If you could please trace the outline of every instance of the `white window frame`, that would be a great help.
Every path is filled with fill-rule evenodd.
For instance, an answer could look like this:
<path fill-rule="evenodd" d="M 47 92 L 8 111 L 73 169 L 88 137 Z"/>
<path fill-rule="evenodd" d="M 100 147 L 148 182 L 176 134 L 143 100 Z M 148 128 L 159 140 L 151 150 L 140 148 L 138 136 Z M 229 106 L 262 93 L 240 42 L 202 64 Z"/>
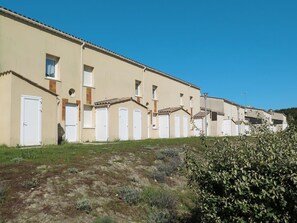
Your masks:
<path fill-rule="evenodd" d="M 158 100 L 158 96 L 157 91 L 158 86 L 154 85 L 152 87 L 152 99 L 154 100 Z"/>
<path fill-rule="evenodd" d="M 93 87 L 94 86 L 93 81 L 93 72 L 94 68 L 90 66 L 84 65 L 84 75 L 83 86 L 89 87 Z"/>
<path fill-rule="evenodd" d="M 84 108 L 83 113 L 84 111 L 84 125 L 83 123 L 84 128 L 93 128 L 93 107 L 91 106 L 86 106 L 85 104 Z"/>
<path fill-rule="evenodd" d="M 46 53 L 45 69 L 45 76 L 46 78 L 51 79 L 57 80 L 58 78 L 58 67 L 59 59 L 58 57 L 47 54 Z M 48 76 L 47 73 L 47 60 L 51 60 L 54 61 L 54 77 Z"/>
<path fill-rule="evenodd" d="M 141 97 L 141 81 L 137 80 L 135 80 L 135 96 Z"/>

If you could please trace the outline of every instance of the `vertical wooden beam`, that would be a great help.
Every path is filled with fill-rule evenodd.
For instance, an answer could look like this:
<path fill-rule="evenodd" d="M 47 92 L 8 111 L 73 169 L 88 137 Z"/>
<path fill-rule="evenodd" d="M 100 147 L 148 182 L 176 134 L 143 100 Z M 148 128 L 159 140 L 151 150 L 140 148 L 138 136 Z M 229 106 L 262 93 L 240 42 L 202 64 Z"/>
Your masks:
<path fill-rule="evenodd" d="M 92 104 L 92 88 L 86 88 L 86 100 L 87 104 Z"/>
<path fill-rule="evenodd" d="M 54 93 L 56 93 L 56 81 L 54 80 L 49 80 L 49 90 L 53 92 Z"/>
<path fill-rule="evenodd" d="M 65 120 L 66 112 L 66 107 L 65 109 L 67 102 L 68 104 L 68 99 L 63 98 L 62 101 L 62 120 L 64 121 Z"/>
<path fill-rule="evenodd" d="M 76 104 L 78 105 L 79 111 L 79 121 L 81 121 L 81 105 L 80 100 L 76 100 Z"/>

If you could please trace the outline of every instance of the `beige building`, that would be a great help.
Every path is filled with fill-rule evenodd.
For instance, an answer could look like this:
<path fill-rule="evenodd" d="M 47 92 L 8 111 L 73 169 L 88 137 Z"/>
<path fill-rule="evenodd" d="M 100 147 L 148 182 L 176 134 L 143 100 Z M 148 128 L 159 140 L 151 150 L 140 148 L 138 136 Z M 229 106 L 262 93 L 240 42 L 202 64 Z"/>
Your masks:
<path fill-rule="evenodd" d="M 206 108 L 208 116 L 207 121 L 207 136 L 236 136 L 240 134 L 244 134 L 245 128 L 244 122 L 245 118 L 244 113 L 244 107 L 240 105 L 230 101 L 222 98 L 212 97 L 206 97 L 206 102 L 204 96 L 200 97 L 201 110 L 203 111 L 203 115 L 201 112 L 194 116 L 194 121 L 205 135 L 205 102 L 206 104 Z"/>
<path fill-rule="evenodd" d="M 0 119 L 1 129 L 0 144 L 6 144 L 12 146 L 19 144 L 24 145 L 56 144 L 62 133 L 68 142 L 99 141 L 156 138 L 163 137 L 167 122 L 164 117 L 164 109 L 175 110 L 174 108 L 180 108 L 169 115 L 170 132 L 169 137 L 175 137 L 171 128 L 177 120 L 171 115 L 179 114 L 180 120 L 180 136 L 192 136 L 191 117 L 200 111 L 200 89 L 196 86 L 150 67 L 53 28 L 3 8 L 0 8 L 0 79 L 1 91 L 6 93 L 0 95 L 0 102 L 5 105 L 5 109 L 1 109 Z M 184 134 L 184 126 L 188 127 L 188 133 Z M 35 113 L 40 115 L 31 117 Z M 27 103 L 27 107 L 21 105 Z"/>

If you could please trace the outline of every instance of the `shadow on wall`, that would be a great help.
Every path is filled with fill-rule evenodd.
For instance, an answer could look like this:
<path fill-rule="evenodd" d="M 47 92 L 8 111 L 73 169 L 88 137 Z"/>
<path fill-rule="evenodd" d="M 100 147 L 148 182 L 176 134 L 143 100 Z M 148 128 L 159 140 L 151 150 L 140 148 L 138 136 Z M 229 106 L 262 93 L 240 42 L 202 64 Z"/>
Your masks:
<path fill-rule="evenodd" d="M 57 127 L 58 127 L 58 144 L 60 145 L 62 143 L 64 134 L 65 134 L 65 130 L 63 128 L 60 123 L 59 123 Z"/>

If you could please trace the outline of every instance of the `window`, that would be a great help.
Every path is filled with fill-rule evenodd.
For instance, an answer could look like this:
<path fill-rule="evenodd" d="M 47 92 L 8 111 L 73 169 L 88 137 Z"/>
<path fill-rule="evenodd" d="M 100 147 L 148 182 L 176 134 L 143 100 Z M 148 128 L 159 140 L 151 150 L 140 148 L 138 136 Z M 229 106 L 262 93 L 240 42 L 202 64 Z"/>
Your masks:
<path fill-rule="evenodd" d="M 157 100 L 157 86 L 153 85 L 152 88 L 152 98 L 153 100 Z"/>
<path fill-rule="evenodd" d="M 140 88 L 141 84 L 141 81 L 135 80 L 135 94 L 136 96 L 140 96 L 141 94 Z"/>
<path fill-rule="evenodd" d="M 93 120 L 92 107 L 90 106 L 84 106 L 84 126 L 85 128 L 89 128 L 93 127 L 92 120 Z"/>
<path fill-rule="evenodd" d="M 49 55 L 46 55 L 46 65 L 45 74 L 47 78 L 57 79 L 58 77 L 58 71 L 57 67 L 59 58 Z"/>
<path fill-rule="evenodd" d="M 183 95 L 185 94 L 180 93 L 180 106 L 183 106 Z"/>
<path fill-rule="evenodd" d="M 217 112 L 211 112 L 211 120 L 213 121 L 217 121 Z"/>
<path fill-rule="evenodd" d="M 85 65 L 84 68 L 84 84 L 82 85 L 86 86 L 91 87 L 93 86 L 93 68 Z"/>
<path fill-rule="evenodd" d="M 193 98 L 194 97 L 190 96 L 190 108 L 193 108 Z"/>

